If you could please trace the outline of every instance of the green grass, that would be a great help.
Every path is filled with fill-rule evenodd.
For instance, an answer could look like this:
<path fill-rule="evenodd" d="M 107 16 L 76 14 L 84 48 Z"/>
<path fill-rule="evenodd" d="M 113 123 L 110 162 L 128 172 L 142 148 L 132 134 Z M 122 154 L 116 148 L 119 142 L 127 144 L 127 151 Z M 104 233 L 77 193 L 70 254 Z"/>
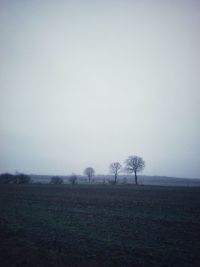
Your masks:
<path fill-rule="evenodd" d="M 42 266 L 82 266 L 138 266 L 200 266 L 200 188 L 190 188 L 143 186 L 123 185 L 119 186 L 83 185 L 72 186 L 68 185 L 0 185 L 0 266 L 6 267 L 11 266 Z"/>

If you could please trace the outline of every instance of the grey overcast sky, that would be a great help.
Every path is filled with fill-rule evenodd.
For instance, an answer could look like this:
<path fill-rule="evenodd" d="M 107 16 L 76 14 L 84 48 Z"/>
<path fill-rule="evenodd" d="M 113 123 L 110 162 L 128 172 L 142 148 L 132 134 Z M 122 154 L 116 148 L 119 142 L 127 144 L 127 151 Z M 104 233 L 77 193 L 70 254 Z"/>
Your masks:
<path fill-rule="evenodd" d="M 200 178 L 200 58 L 199 54 L 200 40 L 200 0 L 167 0 L 117 0 L 113 1 L 61 0 L 0 0 L 0 162 L 0 172 L 20 172 L 40 174 L 60 174 L 81 173 L 86 166 L 93 166 L 97 173 L 108 173 L 108 165 L 114 161 L 123 162 L 130 155 L 135 154 L 143 157 L 146 162 L 146 167 L 142 174 Z"/>

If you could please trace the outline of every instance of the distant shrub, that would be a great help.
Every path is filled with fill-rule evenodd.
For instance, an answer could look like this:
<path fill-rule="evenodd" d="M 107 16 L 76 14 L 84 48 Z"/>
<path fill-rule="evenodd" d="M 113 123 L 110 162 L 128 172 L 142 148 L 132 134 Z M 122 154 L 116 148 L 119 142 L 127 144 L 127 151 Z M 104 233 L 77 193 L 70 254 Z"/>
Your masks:
<path fill-rule="evenodd" d="M 26 184 L 31 182 L 31 177 L 29 175 L 23 174 L 18 174 L 14 176 L 14 183 L 19 184 Z"/>
<path fill-rule="evenodd" d="M 77 176 L 73 174 L 73 176 L 72 174 L 69 178 L 69 182 L 73 185 L 77 184 L 77 180 L 78 180 Z"/>
<path fill-rule="evenodd" d="M 0 177 L 0 183 L 3 184 L 21 184 L 30 183 L 31 181 L 31 177 L 27 175 L 23 174 L 11 175 L 13 174 L 6 173 L 5 174 L 1 174 Z"/>
<path fill-rule="evenodd" d="M 13 183 L 14 182 L 14 178 L 15 176 L 11 174 L 7 173 L 3 173 L 5 174 L 1 174 L 0 177 L 0 184 L 6 184 Z"/>
<path fill-rule="evenodd" d="M 62 184 L 63 183 L 63 179 L 61 177 L 57 176 L 53 176 L 51 179 L 50 183 L 53 184 Z"/>

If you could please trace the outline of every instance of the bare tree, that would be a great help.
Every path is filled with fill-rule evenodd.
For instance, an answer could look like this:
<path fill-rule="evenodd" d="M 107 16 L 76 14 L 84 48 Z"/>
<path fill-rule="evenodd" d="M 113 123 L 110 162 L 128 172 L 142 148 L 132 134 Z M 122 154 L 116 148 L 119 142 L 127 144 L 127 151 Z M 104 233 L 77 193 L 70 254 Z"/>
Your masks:
<path fill-rule="evenodd" d="M 110 167 L 110 172 L 114 174 L 114 179 L 115 177 L 114 182 L 116 185 L 117 181 L 118 174 L 122 166 L 121 165 L 119 162 L 113 162 L 112 164 L 111 162 L 109 169 Z"/>
<path fill-rule="evenodd" d="M 130 156 L 126 159 L 125 164 L 126 164 L 125 169 L 128 173 L 134 173 L 135 175 L 135 182 L 136 186 L 138 184 L 138 180 L 137 173 L 142 171 L 143 170 L 145 166 L 145 162 L 141 157 L 135 156 Z"/>
<path fill-rule="evenodd" d="M 84 175 L 88 176 L 88 180 L 90 184 L 92 178 L 95 174 L 95 170 L 91 167 L 87 167 L 84 171 L 84 173 L 83 171 Z"/>

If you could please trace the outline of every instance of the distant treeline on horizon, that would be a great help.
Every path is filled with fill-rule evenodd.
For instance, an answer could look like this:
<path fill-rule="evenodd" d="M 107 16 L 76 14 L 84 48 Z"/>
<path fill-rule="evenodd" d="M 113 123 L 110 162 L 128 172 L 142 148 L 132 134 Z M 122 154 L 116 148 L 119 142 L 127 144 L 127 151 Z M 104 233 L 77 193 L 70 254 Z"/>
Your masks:
<path fill-rule="evenodd" d="M 76 174 L 68 175 L 61 175 L 57 176 L 47 175 L 38 175 L 30 174 L 30 175 L 18 173 L 14 175 L 9 173 L 2 173 L 0 176 L 0 184 L 17 184 L 38 183 L 45 184 L 49 183 L 54 184 L 89 184 L 87 176 L 83 175 L 74 175 Z M 200 186 L 200 178 L 182 178 L 162 176 L 157 176 L 139 175 L 139 185 L 154 185 L 177 186 Z M 113 175 L 96 175 L 91 179 L 90 184 L 114 184 Z M 134 184 L 134 175 L 123 175 L 119 174 L 117 184 Z"/>

